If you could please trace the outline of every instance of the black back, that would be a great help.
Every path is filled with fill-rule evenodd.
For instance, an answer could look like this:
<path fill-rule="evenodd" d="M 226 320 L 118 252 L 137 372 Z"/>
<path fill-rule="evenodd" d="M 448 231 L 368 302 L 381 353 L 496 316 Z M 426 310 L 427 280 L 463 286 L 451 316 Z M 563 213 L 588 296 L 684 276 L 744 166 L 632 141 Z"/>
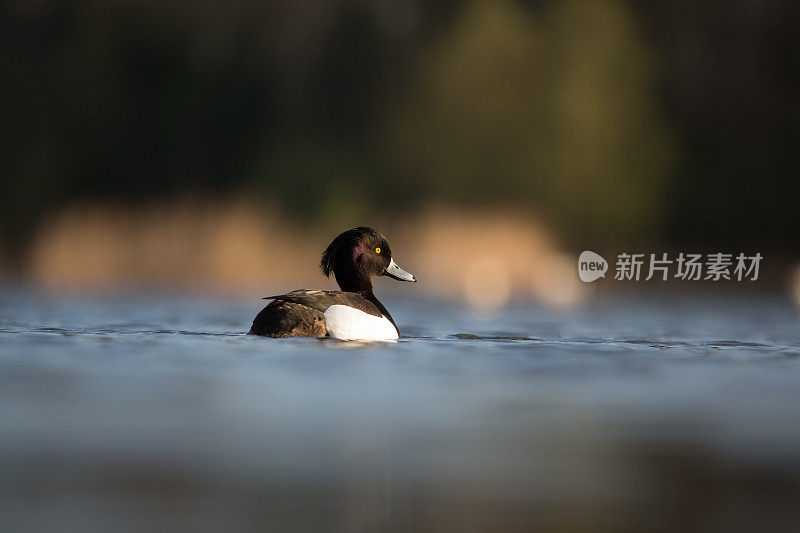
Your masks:
<path fill-rule="evenodd" d="M 366 299 L 361 295 L 356 293 L 328 290 L 304 290 L 295 290 L 283 295 L 266 297 L 265 299 L 271 299 L 301 304 L 324 313 L 331 305 L 343 305 L 354 308 L 366 313 L 380 318 L 382 314 L 378 307 Z"/>

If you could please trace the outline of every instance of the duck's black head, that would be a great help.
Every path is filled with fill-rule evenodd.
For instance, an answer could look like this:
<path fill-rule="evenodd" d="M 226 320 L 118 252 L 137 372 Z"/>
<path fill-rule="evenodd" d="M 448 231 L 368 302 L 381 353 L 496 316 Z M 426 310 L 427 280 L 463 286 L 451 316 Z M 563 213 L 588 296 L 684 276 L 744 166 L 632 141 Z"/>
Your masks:
<path fill-rule="evenodd" d="M 342 233 L 336 237 L 323 253 L 320 265 L 322 272 L 327 276 L 333 273 L 342 291 L 361 292 L 371 292 L 373 279 L 378 276 L 385 275 L 401 281 L 417 282 L 416 277 L 402 269 L 393 261 L 389 245 L 385 237 L 377 231 L 368 227 L 357 227 Z"/>

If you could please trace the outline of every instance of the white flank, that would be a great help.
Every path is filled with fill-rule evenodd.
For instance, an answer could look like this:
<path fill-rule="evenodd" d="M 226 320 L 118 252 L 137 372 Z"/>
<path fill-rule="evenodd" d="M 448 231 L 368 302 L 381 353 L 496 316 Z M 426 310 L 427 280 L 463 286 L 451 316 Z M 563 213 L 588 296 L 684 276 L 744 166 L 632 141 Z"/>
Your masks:
<path fill-rule="evenodd" d="M 384 316 L 378 317 L 345 305 L 332 305 L 324 312 L 326 327 L 330 336 L 342 340 L 366 340 L 373 341 L 394 340 L 398 339 L 398 332 L 392 323 Z"/>

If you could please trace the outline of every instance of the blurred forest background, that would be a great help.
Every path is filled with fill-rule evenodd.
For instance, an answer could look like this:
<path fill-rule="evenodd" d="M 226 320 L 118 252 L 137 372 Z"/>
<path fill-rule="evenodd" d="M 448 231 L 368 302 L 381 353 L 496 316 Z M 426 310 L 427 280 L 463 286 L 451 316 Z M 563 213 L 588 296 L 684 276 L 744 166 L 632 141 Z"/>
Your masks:
<path fill-rule="evenodd" d="M 798 259 L 800 151 L 800 9 L 797 2 L 774 0 L 723 2 L 532 0 L 351 0 L 299 1 L 9 0 L 0 7 L 3 177 L 0 186 L 0 272 L 53 284 L 196 278 L 199 284 L 258 285 L 312 273 L 320 251 L 333 235 L 354 224 L 376 225 L 388 235 L 400 263 L 416 273 L 444 271 L 466 249 L 492 248 L 508 258 L 506 266 L 479 261 L 478 277 L 506 270 L 513 281 L 530 273 L 513 273 L 515 263 L 546 256 L 574 271 L 572 251 L 584 249 L 756 252 L 787 262 Z"/>

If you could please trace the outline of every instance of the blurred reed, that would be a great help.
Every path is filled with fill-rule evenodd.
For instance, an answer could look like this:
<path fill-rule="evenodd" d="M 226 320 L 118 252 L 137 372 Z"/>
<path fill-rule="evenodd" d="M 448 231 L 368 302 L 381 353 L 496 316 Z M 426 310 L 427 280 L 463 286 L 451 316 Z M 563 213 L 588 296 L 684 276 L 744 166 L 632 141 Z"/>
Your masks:
<path fill-rule="evenodd" d="M 36 234 L 27 263 L 27 276 L 35 283 L 50 288 L 78 288 L 105 289 L 132 286 L 150 286 L 245 295 L 301 287 L 334 287 L 333 280 L 325 280 L 317 269 L 320 252 L 343 227 L 334 227 L 316 231 L 299 227 L 277 209 L 270 209 L 238 197 L 219 201 L 195 198 L 137 206 L 108 203 L 79 202 L 51 215 Z M 427 295 L 462 298 L 468 305 L 485 313 L 496 312 L 516 297 L 536 298 L 553 305 L 570 305 L 583 299 L 585 289 L 576 278 L 572 259 L 564 254 L 545 227 L 532 216 L 513 210 L 469 210 L 432 206 L 382 222 L 361 222 L 376 227 L 389 238 L 397 262 L 417 275 Z"/>

